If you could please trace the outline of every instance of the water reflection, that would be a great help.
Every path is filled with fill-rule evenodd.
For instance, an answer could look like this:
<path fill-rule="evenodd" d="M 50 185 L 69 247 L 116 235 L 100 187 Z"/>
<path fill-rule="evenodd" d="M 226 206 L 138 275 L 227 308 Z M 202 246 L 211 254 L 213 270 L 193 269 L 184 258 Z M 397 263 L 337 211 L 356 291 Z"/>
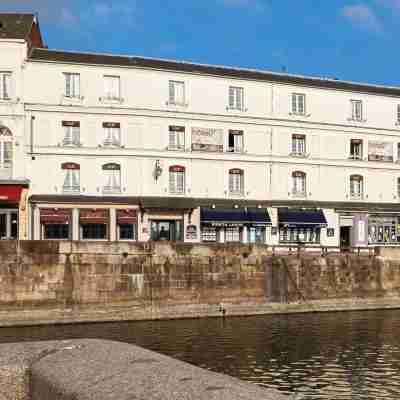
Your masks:
<path fill-rule="evenodd" d="M 267 387 L 274 387 L 286 393 L 297 393 L 299 399 L 337 399 L 341 400 L 400 399 L 400 382 L 397 378 L 400 368 L 400 311 L 378 311 L 359 313 L 316 314 L 218 319 L 100 324 L 22 328 L 0 328 L 0 342 L 77 338 L 101 338 L 134 343 L 175 357 L 208 369 L 228 374 Z"/>

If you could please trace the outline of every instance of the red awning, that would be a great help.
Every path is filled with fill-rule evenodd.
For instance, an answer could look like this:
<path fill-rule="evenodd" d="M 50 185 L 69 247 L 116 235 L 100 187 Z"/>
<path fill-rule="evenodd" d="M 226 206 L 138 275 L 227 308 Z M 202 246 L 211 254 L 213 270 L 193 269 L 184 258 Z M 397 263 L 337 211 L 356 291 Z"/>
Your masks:
<path fill-rule="evenodd" d="M 137 214 L 136 210 L 132 209 L 119 209 L 121 210 L 117 210 L 117 223 L 120 224 L 135 224 L 137 220 Z"/>
<path fill-rule="evenodd" d="M 80 216 L 79 214 L 80 223 L 107 224 L 108 224 L 109 220 L 109 211 L 107 210 L 97 210 L 81 209 L 79 212 Z"/>
<path fill-rule="evenodd" d="M 71 217 L 71 210 L 65 209 L 40 209 L 40 219 L 41 223 L 68 223 Z"/>
<path fill-rule="evenodd" d="M 0 202 L 3 201 L 15 203 L 19 203 L 22 191 L 25 187 L 21 185 L 13 185 L 9 184 L 11 185 L 0 185 Z"/>

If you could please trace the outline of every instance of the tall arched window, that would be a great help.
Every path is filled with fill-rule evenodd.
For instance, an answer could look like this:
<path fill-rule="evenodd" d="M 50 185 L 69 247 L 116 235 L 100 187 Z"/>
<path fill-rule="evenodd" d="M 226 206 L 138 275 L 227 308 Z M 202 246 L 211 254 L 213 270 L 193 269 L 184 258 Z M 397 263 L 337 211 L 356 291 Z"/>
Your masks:
<path fill-rule="evenodd" d="M 351 175 L 350 178 L 350 194 L 351 198 L 359 199 L 363 198 L 364 185 L 363 178 L 361 175 Z"/>
<path fill-rule="evenodd" d="M 239 195 L 243 195 L 244 191 L 244 171 L 241 169 L 232 169 L 230 170 L 229 171 L 229 190 L 230 194 Z"/>
<path fill-rule="evenodd" d="M 80 192 L 80 165 L 72 162 L 62 163 L 61 167 L 65 174 L 64 177 L 63 191 L 66 192 Z"/>
<path fill-rule="evenodd" d="M 306 175 L 304 172 L 300 171 L 294 171 L 292 174 L 292 194 L 296 196 L 303 197 L 307 196 L 306 195 Z"/>
<path fill-rule="evenodd" d="M 106 192 L 117 192 L 117 193 L 121 192 L 121 169 L 119 164 L 113 163 L 109 163 L 102 166 L 104 181 L 103 191 Z"/>
<path fill-rule="evenodd" d="M 169 185 L 170 193 L 177 194 L 184 194 L 185 192 L 185 167 L 177 165 L 174 165 L 169 167 Z"/>
<path fill-rule="evenodd" d="M 0 168 L 7 169 L 11 169 L 12 165 L 12 153 L 13 141 L 12 132 L 6 126 L 0 125 Z"/>

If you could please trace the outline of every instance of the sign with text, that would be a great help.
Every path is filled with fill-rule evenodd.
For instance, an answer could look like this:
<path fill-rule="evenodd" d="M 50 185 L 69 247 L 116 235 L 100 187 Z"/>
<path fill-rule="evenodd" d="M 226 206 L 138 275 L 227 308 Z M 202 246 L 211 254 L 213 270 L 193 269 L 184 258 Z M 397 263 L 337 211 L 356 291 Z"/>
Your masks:
<path fill-rule="evenodd" d="M 368 146 L 368 160 L 371 161 L 380 161 L 393 162 L 393 143 L 388 142 L 376 141 L 369 141 Z"/>
<path fill-rule="evenodd" d="M 223 129 L 203 128 L 198 128 L 192 127 L 192 150 L 195 151 L 220 152 L 223 152 Z"/>

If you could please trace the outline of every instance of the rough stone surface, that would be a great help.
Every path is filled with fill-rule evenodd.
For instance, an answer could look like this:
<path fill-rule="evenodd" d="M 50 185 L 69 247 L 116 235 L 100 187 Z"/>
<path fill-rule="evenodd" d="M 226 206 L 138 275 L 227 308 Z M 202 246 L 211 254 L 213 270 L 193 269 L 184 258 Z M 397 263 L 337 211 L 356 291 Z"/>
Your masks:
<path fill-rule="evenodd" d="M 73 341 L 31 343 L 4 345 L 0 345 L 0 382 L 5 384 L 0 386 L 0 399 L 37 400 L 84 400 L 89 399 L 104 400 L 108 399 L 119 400 L 215 400 L 283 400 L 288 398 L 274 390 L 269 390 L 223 375 L 211 372 L 148 350 L 124 343 L 95 340 L 71 340 Z"/>
<path fill-rule="evenodd" d="M 25 241 L 16 242 L 0 241 L 0 325 L 76 322 L 84 321 L 131 320 L 171 318 L 184 318 L 220 315 L 219 306 L 223 302 L 228 315 L 242 315 L 274 313 L 400 307 L 400 250 L 385 248 L 378 255 L 330 254 L 324 257 L 319 254 L 299 253 L 295 249 L 290 255 L 274 254 L 268 246 L 230 244 L 144 243 Z"/>

